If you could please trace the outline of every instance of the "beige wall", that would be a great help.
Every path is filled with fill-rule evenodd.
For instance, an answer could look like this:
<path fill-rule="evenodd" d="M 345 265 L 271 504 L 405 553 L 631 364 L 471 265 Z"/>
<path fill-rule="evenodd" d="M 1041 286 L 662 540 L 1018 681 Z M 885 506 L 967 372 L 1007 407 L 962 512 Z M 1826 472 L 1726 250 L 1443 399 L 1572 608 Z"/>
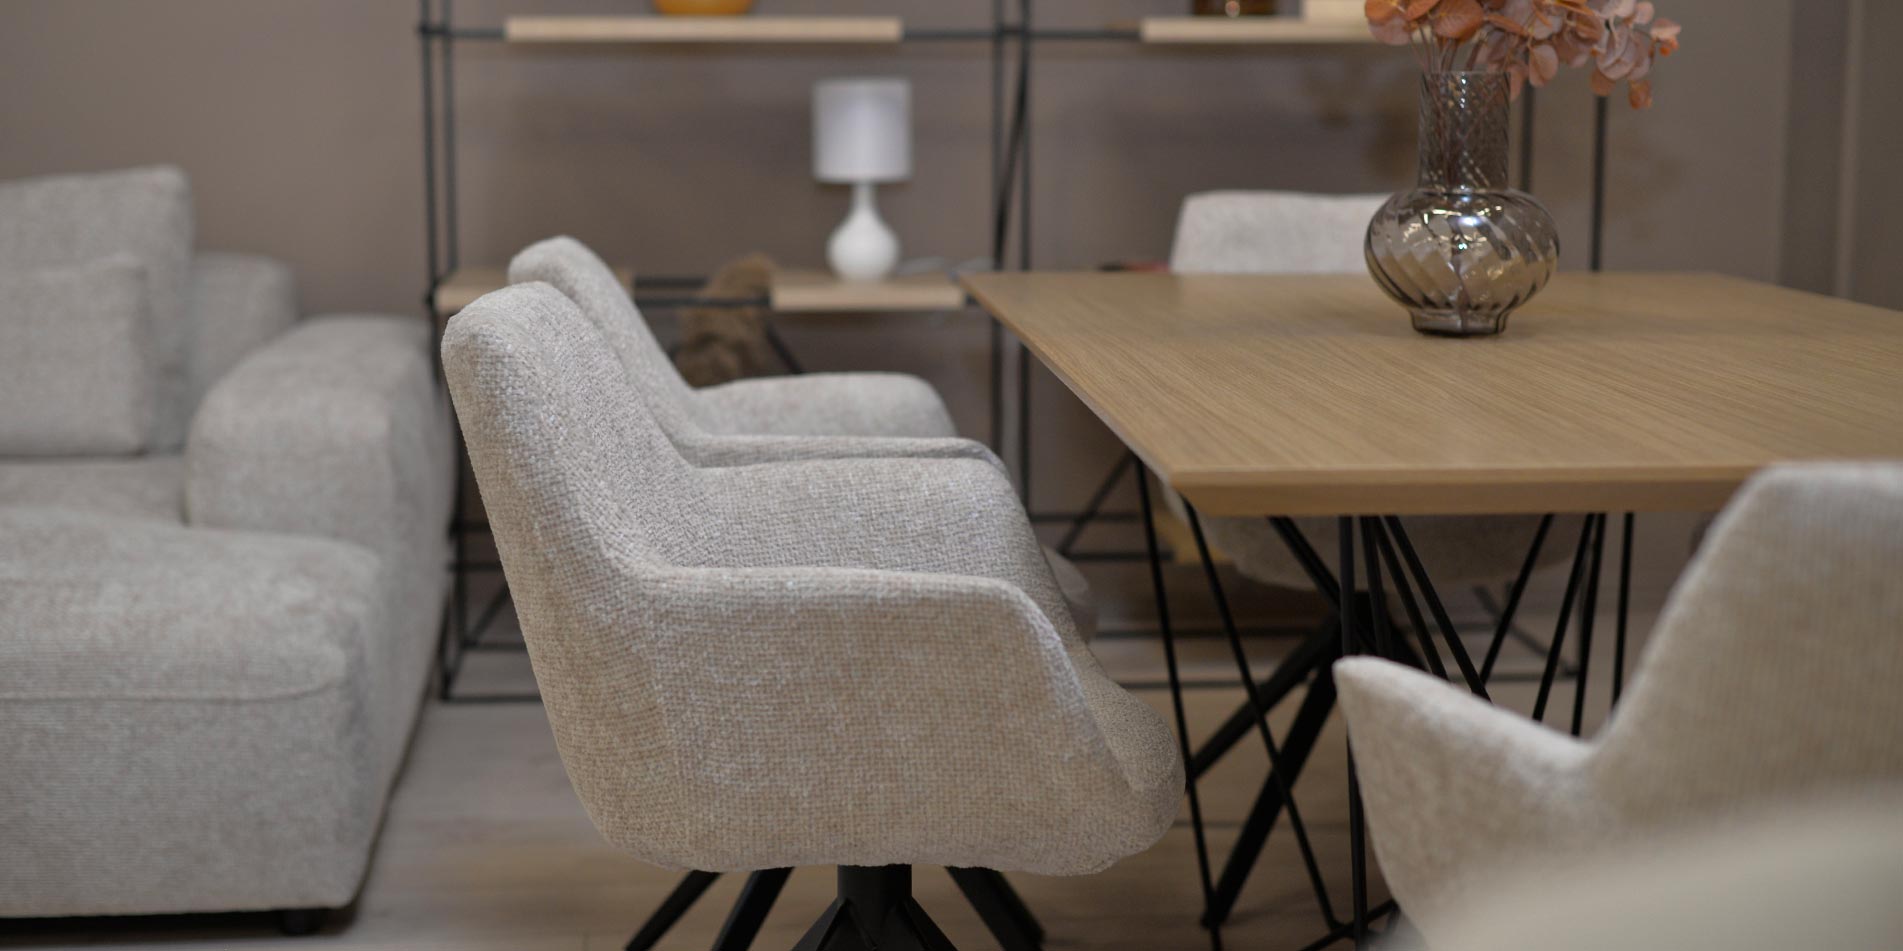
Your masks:
<path fill-rule="evenodd" d="M 10 0 L 0 6 L 0 177 L 171 160 L 187 167 L 197 187 L 202 245 L 276 253 L 297 265 L 308 308 L 417 311 L 424 278 L 415 4 L 399 0 Z M 528 240 L 568 231 L 649 273 L 693 273 L 752 249 L 795 263 L 818 263 L 823 236 L 843 211 L 844 193 L 811 182 L 807 141 L 809 84 L 822 76 L 897 72 L 916 83 L 918 160 L 915 181 L 888 191 L 885 207 L 913 253 L 962 259 L 985 254 L 988 72 L 982 44 L 880 50 L 536 51 L 470 44 L 460 49 L 464 260 L 497 263 Z M 1041 55 L 1036 76 L 1036 263 L 1082 269 L 1110 259 L 1163 257 L 1178 202 L 1195 190 L 1232 187 L 1387 191 L 1411 177 L 1413 105 L 1409 59 L 1389 51 L 1144 50 L 1125 44 L 1058 44 Z M 1709 269 L 1775 280 L 1782 264 L 1792 0 L 1752 0 L 1747 18 L 1736 0 L 1660 0 L 1686 26 L 1685 51 L 1662 65 L 1655 111 L 1615 110 L 1608 260 L 1612 267 Z M 890 368 L 922 373 L 944 389 L 967 433 L 984 434 L 985 322 L 974 314 L 943 317 L 805 321 L 788 334 L 819 368 Z M 1540 102 L 1538 191 L 1563 222 L 1568 267 L 1584 267 L 1591 107 L 1582 76 L 1570 75 Z M 1118 449 L 1054 381 L 1039 377 L 1038 505 L 1075 507 Z M 762 12 L 897 12 L 922 25 L 983 25 L 991 5 L 981 1 L 760 0 Z M 1174 0 L 1042 0 L 1040 23 L 1084 26 L 1187 6 Z M 640 0 L 461 0 L 460 21 L 494 25 L 504 11 L 636 11 Z M 1869 220 L 1863 255 L 1896 245 L 1895 214 Z"/>

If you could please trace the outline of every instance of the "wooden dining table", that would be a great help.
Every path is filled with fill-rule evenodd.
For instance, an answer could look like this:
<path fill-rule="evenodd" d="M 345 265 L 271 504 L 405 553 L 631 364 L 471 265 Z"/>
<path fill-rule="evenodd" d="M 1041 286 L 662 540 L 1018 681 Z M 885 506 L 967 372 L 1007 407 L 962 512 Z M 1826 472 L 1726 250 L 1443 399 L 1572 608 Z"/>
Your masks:
<path fill-rule="evenodd" d="M 1903 313 L 1721 275 L 1666 273 L 1563 274 L 1515 316 L 1502 336 L 1458 339 L 1421 335 L 1367 276 L 1032 273 L 966 275 L 964 286 L 1118 436 L 1141 463 L 1184 498 L 1248 698 L 1246 713 L 1270 750 L 1271 775 L 1220 883 L 1212 881 L 1194 781 L 1211 756 L 1192 752 L 1184 717 L 1147 480 L 1137 479 L 1198 844 L 1209 927 L 1218 928 L 1283 803 L 1298 837 L 1331 939 L 1367 940 L 1369 920 L 1364 829 L 1350 771 L 1354 910 L 1345 920 L 1334 915 L 1289 791 L 1306 753 L 1293 734 L 1280 749 L 1263 720 L 1277 676 L 1256 684 L 1200 532 L 1199 515 L 1267 518 L 1334 610 L 1340 646 L 1278 679 L 1285 689 L 1343 655 L 1388 645 L 1382 554 L 1397 593 L 1416 586 L 1438 628 L 1468 685 L 1484 697 L 1485 689 L 1405 532 L 1406 516 L 1514 514 L 1546 515 L 1496 634 L 1504 633 L 1554 513 L 1586 514 L 1540 693 L 1543 708 L 1576 596 L 1582 652 L 1589 642 L 1608 512 L 1626 517 L 1614 694 L 1623 671 L 1625 584 L 1630 564 L 1631 512 L 1718 510 L 1752 475 L 1765 467 L 1809 461 L 1903 460 Z M 1332 563 L 1302 538 L 1295 516 L 1335 516 L 1340 549 Z"/>

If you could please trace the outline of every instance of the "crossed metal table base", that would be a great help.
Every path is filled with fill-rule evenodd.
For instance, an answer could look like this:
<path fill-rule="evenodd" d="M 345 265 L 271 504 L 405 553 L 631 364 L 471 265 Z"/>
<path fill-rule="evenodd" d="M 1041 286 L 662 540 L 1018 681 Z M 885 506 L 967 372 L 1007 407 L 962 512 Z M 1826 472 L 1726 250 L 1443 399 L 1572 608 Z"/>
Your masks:
<path fill-rule="evenodd" d="M 1254 676 L 1196 510 L 1184 500 L 1195 543 L 1247 700 L 1199 750 L 1192 750 L 1151 499 L 1144 466 L 1132 456 L 1178 735 L 1187 769 L 1191 823 L 1205 903 L 1202 919 L 1214 949 L 1221 950 L 1221 932 L 1272 830 L 1284 814 L 1297 844 L 1325 931 L 1305 951 L 1349 940 L 1365 948 L 1376 920 L 1398 916 L 1394 901 L 1369 906 L 1366 827 L 1351 753 L 1349 757 L 1349 813 L 1352 896 L 1347 918 L 1338 915 L 1292 790 L 1337 702 L 1331 665 L 1342 656 L 1362 654 L 1388 658 L 1451 680 L 1454 675 L 1480 698 L 1490 700 L 1487 687 L 1556 516 L 1542 517 L 1480 665 L 1470 656 L 1400 518 L 1389 516 L 1342 517 L 1337 520 L 1340 549 L 1333 571 L 1290 518 L 1267 519 L 1331 610 L 1329 618 L 1259 682 Z M 1543 721 L 1560 672 L 1567 633 L 1578 610 L 1578 662 L 1570 727 L 1574 736 L 1581 734 L 1608 517 L 1597 513 L 1584 518 L 1553 637 L 1548 648 L 1533 715 Z M 1213 876 L 1197 780 L 1251 731 L 1260 734 L 1271 768 L 1219 876 Z M 1624 515 L 1612 690 L 1615 705 L 1623 689 L 1634 518 Z M 1288 732 L 1278 744 L 1265 715 L 1300 687 L 1307 687 Z M 1405 626 L 1389 615 L 1389 585 L 1406 616 Z M 1436 637 L 1453 663 L 1451 673 Z"/>

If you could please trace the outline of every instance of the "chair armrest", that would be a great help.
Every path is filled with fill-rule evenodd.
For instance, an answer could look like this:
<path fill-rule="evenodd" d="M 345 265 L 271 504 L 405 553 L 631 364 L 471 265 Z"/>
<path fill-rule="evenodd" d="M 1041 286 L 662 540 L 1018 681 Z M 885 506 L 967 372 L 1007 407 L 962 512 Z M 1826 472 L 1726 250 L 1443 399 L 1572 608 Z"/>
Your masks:
<path fill-rule="evenodd" d="M 187 446 L 186 505 L 191 524 L 330 537 L 363 544 L 379 554 L 398 558 L 424 550 L 445 532 L 453 490 L 452 442 L 447 404 L 433 374 L 428 325 L 412 319 L 353 315 L 310 319 L 244 359 L 210 390 L 193 422 Z"/>
<path fill-rule="evenodd" d="M 642 807 L 593 815 L 604 836 L 662 865 L 714 870 L 829 864 L 881 864 L 902 860 L 983 867 L 1038 868 L 1037 845 L 1091 818 L 1047 795 L 1052 789 L 1122 785 L 1061 641 L 1024 593 L 1003 582 L 953 576 L 850 569 L 672 570 L 635 579 L 645 568 L 630 566 L 622 574 L 639 594 L 594 644 L 600 656 L 568 654 L 568 644 L 530 644 L 553 717 L 573 698 L 597 711 L 617 690 L 652 688 L 654 697 L 607 703 L 607 709 L 657 712 L 669 751 L 629 749 L 639 725 L 592 725 L 585 743 L 599 750 L 565 746 L 565 761 L 585 803 L 642 803 Z M 897 844 L 864 836 L 902 816 L 907 828 L 934 830 L 926 840 Z M 1024 843 L 1025 856 L 981 852 L 1001 840 Z M 582 675 L 566 690 L 545 674 L 556 667 Z M 631 651 L 626 631 L 666 632 Z"/>
<path fill-rule="evenodd" d="M 1427 931 L 1505 867 L 1534 850 L 1562 854 L 1569 845 L 1586 846 L 1601 826 L 1587 765 L 1590 746 L 1511 711 L 1495 707 L 1444 681 L 1391 662 L 1361 658 L 1340 661 L 1333 667 L 1367 806 L 1372 837 L 1385 877 Z"/>
<path fill-rule="evenodd" d="M 295 276 L 287 265 L 267 257 L 246 254 L 201 252 L 193 258 L 191 273 L 191 304 L 195 339 L 192 350 L 190 371 L 194 404 L 247 354 L 288 331 L 298 319 Z"/>
<path fill-rule="evenodd" d="M 684 458 L 694 465 L 708 468 L 833 459 L 866 459 L 889 458 L 924 459 L 961 459 L 981 461 L 1005 473 L 1004 465 L 986 445 L 975 441 L 959 438 L 931 438 L 844 436 L 780 436 L 714 435 L 688 441 L 678 446 Z"/>
<path fill-rule="evenodd" d="M 703 533 L 703 544 L 715 550 L 706 563 L 758 568 L 797 567 L 859 568 L 947 574 L 1003 581 L 1025 591 L 1068 640 L 1079 635 L 1042 548 L 1009 480 L 993 464 L 978 461 L 879 458 L 819 461 L 701 470 L 702 487 L 722 515 L 718 526 Z"/>
<path fill-rule="evenodd" d="M 711 416 L 729 422 L 728 434 L 819 436 L 953 437 L 957 432 L 938 393 L 921 378 L 896 373 L 837 373 L 747 379 L 698 390 L 694 396 L 715 409 Z"/>

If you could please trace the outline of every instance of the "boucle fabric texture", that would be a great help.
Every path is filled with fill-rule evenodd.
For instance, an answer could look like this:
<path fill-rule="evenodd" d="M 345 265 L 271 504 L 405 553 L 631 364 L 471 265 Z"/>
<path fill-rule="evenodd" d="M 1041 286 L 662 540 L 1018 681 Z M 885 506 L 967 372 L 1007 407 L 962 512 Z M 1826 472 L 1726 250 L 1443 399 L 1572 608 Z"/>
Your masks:
<path fill-rule="evenodd" d="M 211 387 L 248 354 L 290 330 L 298 315 L 295 278 L 290 268 L 283 263 L 258 255 L 199 252 L 192 262 L 191 309 L 194 326 L 194 346 L 190 358 L 191 406 L 196 407 Z"/>
<path fill-rule="evenodd" d="M 188 447 L 187 512 L 194 525 L 313 535 L 352 541 L 385 555 L 413 554 L 443 535 L 450 503 L 453 445 L 447 403 L 433 381 L 429 326 L 423 321 L 396 317 L 335 315 L 308 320 L 246 357 L 211 390 L 195 418 Z"/>
<path fill-rule="evenodd" d="M 143 518 L 179 523 L 184 519 L 185 460 L 183 454 L 94 459 L 0 459 L 0 507 L 54 507 L 74 511 Z"/>
<path fill-rule="evenodd" d="M 696 466 L 724 466 L 807 459 L 874 457 L 966 458 L 997 462 L 987 446 L 954 437 L 955 429 L 937 393 L 917 377 L 879 373 L 819 374 L 744 380 L 696 391 L 680 376 L 615 275 L 591 250 L 572 238 L 558 237 L 529 246 L 510 263 L 511 282 L 545 282 L 567 295 L 606 338 L 637 396 L 643 400 L 678 451 Z"/>
<path fill-rule="evenodd" d="M 157 371 L 144 268 L 136 258 L 122 254 L 79 265 L 0 272 L 0 408 L 0 456 L 137 454 L 151 442 Z"/>
<path fill-rule="evenodd" d="M 328 540 L 192 529 L 164 523 L 45 510 L 0 509 L 0 763 L 0 916 L 131 914 L 342 906 L 361 882 L 390 770 L 400 754 L 421 679 L 399 684 L 401 639 L 391 635 L 384 565 L 364 548 Z"/>
<path fill-rule="evenodd" d="M 190 189 L 183 171 L 169 165 L 106 173 L 39 177 L 0 183 L 0 267 L 10 270 L 74 266 L 125 253 L 143 264 L 156 370 L 151 446 L 158 451 L 173 451 L 181 444 L 190 412 L 189 362 L 194 342 L 188 306 L 194 227 Z"/>
<path fill-rule="evenodd" d="M 428 324 L 398 317 L 319 317 L 292 327 L 293 289 L 286 270 L 260 258 L 206 255 L 196 261 L 193 306 L 203 329 L 193 366 L 210 384 L 185 451 L 124 458 L 7 459 L 0 462 L 0 764 L 0 916 L 180 913 L 347 905 L 362 881 L 381 810 L 417 714 L 438 639 L 447 574 L 453 447 L 445 394 L 435 385 Z"/>
<path fill-rule="evenodd" d="M 1447 946 L 1466 951 L 1682 951 L 1883 951 L 1897 947 L 1903 924 L 1903 789 L 1884 788 L 1837 798 L 1780 802 L 1761 815 L 1661 838 L 1640 853 L 1594 857 L 1504 882 L 1497 895 L 1462 915 Z"/>
<path fill-rule="evenodd" d="M 851 459 L 700 469 L 679 455 L 597 330 L 565 295 L 546 285 L 524 283 L 481 298 L 449 323 L 443 362 L 559 749 L 582 802 L 607 840 L 661 866 L 718 871 L 809 865 L 947 864 L 1057 874 L 1090 873 L 1149 846 L 1169 827 L 1184 776 L 1171 733 L 1157 713 L 1110 681 L 1077 633 L 1022 509 L 1005 477 L 985 460 Z"/>
<path fill-rule="evenodd" d="M 1183 274 L 1349 274 L 1366 272 L 1363 249 L 1367 225 L 1387 195 L 1320 195 L 1267 191 L 1222 191 L 1189 196 L 1181 209 L 1171 259 L 1172 271 Z M 1538 517 L 1411 517 L 1403 523 L 1435 586 L 1496 581 L 1516 577 L 1538 528 Z M 1277 534 L 1263 519 L 1202 517 L 1209 542 L 1230 556 L 1239 572 L 1255 581 L 1281 587 L 1307 589 L 1313 584 Z M 1556 519 L 1537 562 L 1547 566 L 1569 557 L 1582 520 L 1571 516 Z M 1311 545 L 1332 564 L 1340 542 L 1335 518 L 1303 518 L 1294 520 Z M 1164 491 L 1165 502 L 1181 517 L 1188 518 L 1181 498 L 1172 491 Z"/>
<path fill-rule="evenodd" d="M 1270 191 L 1216 191 L 1188 196 L 1180 211 L 1171 256 L 1172 269 L 1180 273 L 1247 274 L 1355 273 L 1365 270 L 1364 239 L 1370 221 L 1389 196 L 1385 195 L 1325 195 Z"/>
<path fill-rule="evenodd" d="M 1584 743 L 1484 703 L 1439 680 L 1379 660 L 1346 660 L 1336 667 L 1377 851 L 1393 892 L 1430 942 L 1444 933 L 1450 909 L 1476 900 L 1500 867 L 1594 850 L 1636 848 L 1650 836 L 1692 821 L 1713 822 L 1769 802 L 1903 780 L 1903 639 L 1897 636 L 1903 596 L 1903 466 L 1838 464 L 1775 468 L 1751 480 L 1716 524 L 1713 534 L 1673 592 L 1620 708 L 1601 734 Z"/>
<path fill-rule="evenodd" d="M 680 376 L 611 269 L 590 250 L 570 237 L 540 242 L 518 255 L 509 270 L 512 282 L 548 282 L 575 302 L 611 345 L 633 385 L 680 453 L 696 465 L 717 466 L 814 459 L 895 457 L 980 459 L 1003 471 L 1002 463 L 981 443 L 959 439 L 937 393 L 925 381 L 905 375 L 873 373 L 819 374 L 743 380 L 694 390 Z M 1087 639 L 1095 636 L 1097 613 L 1089 583 L 1075 567 L 1053 551 L 1047 553 L 1079 629 Z"/>

